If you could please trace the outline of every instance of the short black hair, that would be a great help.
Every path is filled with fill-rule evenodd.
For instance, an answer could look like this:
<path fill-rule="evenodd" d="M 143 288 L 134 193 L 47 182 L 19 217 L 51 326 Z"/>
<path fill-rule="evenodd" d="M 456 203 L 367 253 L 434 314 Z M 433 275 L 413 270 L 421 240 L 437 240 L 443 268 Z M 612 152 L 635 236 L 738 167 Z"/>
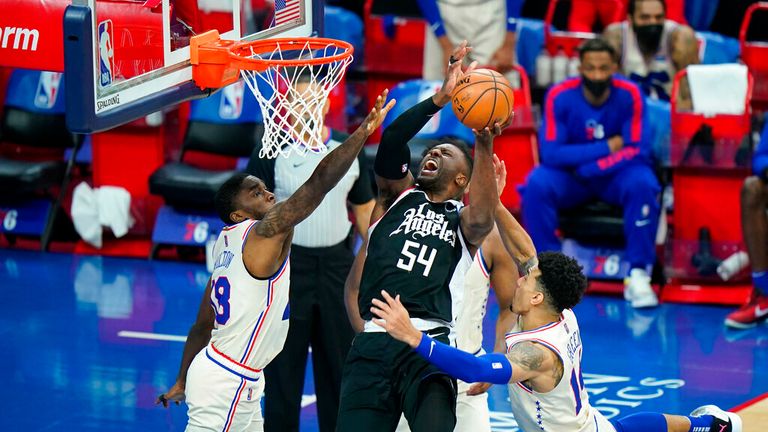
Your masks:
<path fill-rule="evenodd" d="M 426 146 L 422 154 L 422 158 L 435 146 L 443 144 L 450 144 L 460 149 L 465 158 L 469 170 L 467 174 L 468 180 L 471 179 L 473 168 L 473 159 L 472 152 L 467 142 L 462 139 L 452 135 L 448 135 L 430 141 Z"/>
<path fill-rule="evenodd" d="M 230 218 L 230 214 L 238 209 L 236 203 L 237 196 L 241 189 L 244 179 L 250 175 L 246 173 L 236 173 L 224 182 L 215 194 L 214 201 L 215 209 L 221 220 L 228 225 L 233 225 L 235 222 Z"/>
<path fill-rule="evenodd" d="M 598 37 L 599 38 L 590 39 L 584 42 L 580 45 L 578 49 L 579 53 L 579 60 L 583 62 L 584 56 L 587 52 L 607 52 L 615 63 L 617 58 L 616 52 L 612 45 L 602 38 Z"/>
<path fill-rule="evenodd" d="M 537 278 L 537 283 L 543 290 L 545 297 L 554 310 L 559 313 L 566 309 L 572 308 L 579 303 L 587 286 L 587 280 L 583 272 L 582 266 L 574 259 L 559 252 L 543 252 L 538 255 L 538 267 L 541 273 Z"/>
<path fill-rule="evenodd" d="M 636 9 L 636 3 L 644 1 L 657 1 L 661 3 L 665 12 L 665 14 L 667 9 L 665 0 L 630 0 L 628 4 L 628 8 L 627 12 L 630 16 L 634 15 L 634 13 Z"/>

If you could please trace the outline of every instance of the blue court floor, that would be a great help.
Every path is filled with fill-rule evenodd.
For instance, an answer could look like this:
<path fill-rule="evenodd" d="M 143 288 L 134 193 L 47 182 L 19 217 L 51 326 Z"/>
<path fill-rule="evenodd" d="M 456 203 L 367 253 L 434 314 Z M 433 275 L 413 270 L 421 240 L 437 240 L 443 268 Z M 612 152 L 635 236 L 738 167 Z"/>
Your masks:
<path fill-rule="evenodd" d="M 0 402 L 4 429 L 31 431 L 183 431 L 186 420 L 185 406 L 165 410 L 154 406 L 154 398 L 174 382 L 183 345 L 182 340 L 193 321 L 208 277 L 203 265 L 196 264 L 0 250 L 0 335 L 7 344 L 0 361 Z M 729 332 L 721 325 L 728 308 L 667 304 L 648 312 L 635 312 L 619 298 L 590 296 L 575 309 L 581 325 L 584 348 L 584 377 L 593 404 L 608 416 L 621 416 L 642 411 L 688 412 L 700 405 L 712 402 L 728 409 L 768 392 L 768 326 L 741 332 Z M 495 431 L 516 431 L 515 423 L 510 414 L 505 386 L 491 388 L 492 423 Z M 308 374 L 302 431 L 317 431 L 313 386 Z M 486 341 L 491 341 L 492 321 L 499 311 L 492 300 L 486 322 Z"/>

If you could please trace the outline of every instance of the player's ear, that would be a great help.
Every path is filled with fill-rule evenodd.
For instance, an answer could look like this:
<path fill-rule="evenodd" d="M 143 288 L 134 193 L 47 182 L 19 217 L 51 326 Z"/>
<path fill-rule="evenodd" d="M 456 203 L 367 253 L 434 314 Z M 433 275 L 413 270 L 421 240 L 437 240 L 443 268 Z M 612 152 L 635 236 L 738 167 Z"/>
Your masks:
<path fill-rule="evenodd" d="M 460 173 L 455 177 L 455 182 L 457 186 L 463 189 L 468 187 L 469 183 L 469 180 L 466 175 L 462 174 L 464 173 Z M 465 193 L 467 192 L 465 189 Z"/>
<path fill-rule="evenodd" d="M 243 214 L 244 213 L 240 210 L 236 210 L 236 211 L 230 213 L 230 219 L 236 224 L 237 224 L 247 219 L 247 216 Z"/>
<path fill-rule="evenodd" d="M 545 299 L 544 297 L 544 293 L 543 293 L 539 291 L 535 291 L 530 301 L 532 303 L 530 304 L 535 306 L 543 303 Z"/>
<path fill-rule="evenodd" d="M 332 104 L 330 98 L 326 98 L 323 108 L 322 113 L 323 111 L 323 117 L 327 116 L 327 115 L 330 110 Z"/>

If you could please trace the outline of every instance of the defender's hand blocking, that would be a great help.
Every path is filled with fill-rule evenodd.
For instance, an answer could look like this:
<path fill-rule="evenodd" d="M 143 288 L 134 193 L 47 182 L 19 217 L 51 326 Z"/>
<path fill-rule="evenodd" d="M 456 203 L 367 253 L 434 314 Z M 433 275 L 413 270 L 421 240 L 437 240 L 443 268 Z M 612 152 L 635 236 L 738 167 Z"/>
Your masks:
<path fill-rule="evenodd" d="M 465 72 L 462 69 L 462 59 L 473 49 L 467 45 L 467 41 L 465 39 L 454 51 L 451 56 L 452 62 L 448 67 L 442 87 L 438 91 L 433 99 L 436 105 L 443 107 L 450 102 L 454 90 L 463 77 L 474 70 L 478 62 L 472 62 Z"/>
<path fill-rule="evenodd" d="M 506 169 L 505 162 L 500 160 L 496 154 L 493 154 L 493 160 L 494 172 L 496 180 L 498 194 L 501 196 L 506 185 L 507 170 Z"/>
<path fill-rule="evenodd" d="M 161 404 L 166 408 L 169 406 L 169 402 L 175 402 L 176 405 L 180 405 L 178 404 L 185 399 L 185 390 L 183 386 L 177 381 L 166 393 L 159 395 L 155 402 L 156 405 Z"/>
<path fill-rule="evenodd" d="M 388 94 L 388 89 L 386 89 L 378 96 L 375 104 L 368 115 L 363 122 L 360 127 L 364 129 L 367 135 L 371 135 L 383 122 L 388 113 L 397 102 L 393 99 L 384 105 Z"/>
<path fill-rule="evenodd" d="M 372 300 L 373 305 L 370 310 L 378 319 L 373 319 L 374 323 L 382 327 L 394 338 L 407 344 L 413 348 L 417 347 L 421 339 L 422 335 L 420 331 L 416 329 L 410 321 L 409 314 L 400 301 L 400 295 L 393 299 L 386 291 L 382 290 L 381 293 L 386 302 L 376 299 Z"/>

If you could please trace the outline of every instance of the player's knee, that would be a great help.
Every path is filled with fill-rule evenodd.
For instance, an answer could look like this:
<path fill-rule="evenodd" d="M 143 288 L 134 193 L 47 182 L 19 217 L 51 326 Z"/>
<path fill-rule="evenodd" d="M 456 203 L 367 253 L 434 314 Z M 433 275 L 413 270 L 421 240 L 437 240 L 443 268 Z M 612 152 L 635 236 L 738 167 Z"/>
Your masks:
<path fill-rule="evenodd" d="M 741 204 L 745 207 L 755 207 L 759 206 L 764 207 L 767 201 L 768 195 L 765 184 L 758 176 L 749 176 L 744 182 L 741 191 Z"/>
<path fill-rule="evenodd" d="M 553 180 L 546 170 L 541 167 L 538 167 L 531 171 L 524 188 L 523 199 L 532 201 L 539 200 L 550 193 Z"/>

